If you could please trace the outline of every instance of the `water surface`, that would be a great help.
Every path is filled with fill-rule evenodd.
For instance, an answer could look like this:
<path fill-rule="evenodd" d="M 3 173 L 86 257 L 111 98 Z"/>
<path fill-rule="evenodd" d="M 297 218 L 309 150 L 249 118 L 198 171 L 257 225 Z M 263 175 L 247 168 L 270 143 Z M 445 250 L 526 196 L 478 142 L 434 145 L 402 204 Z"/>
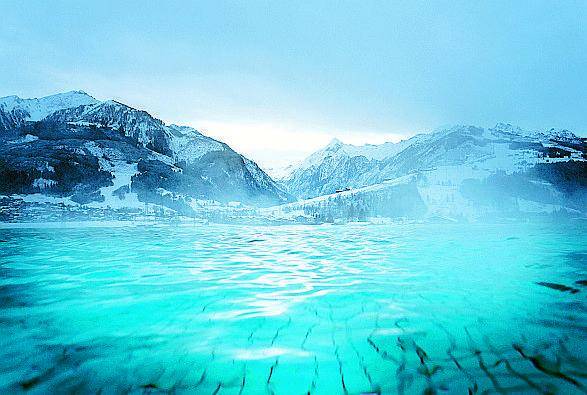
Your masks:
<path fill-rule="evenodd" d="M 429 224 L 253 227 L 220 225 L 96 226 L 55 227 L 39 226 L 0 229 L 0 388 L 3 392 L 118 393 L 277 394 L 446 393 L 584 393 L 587 385 L 587 286 L 587 227 L 582 223 L 556 224 L 433 225 Z"/>

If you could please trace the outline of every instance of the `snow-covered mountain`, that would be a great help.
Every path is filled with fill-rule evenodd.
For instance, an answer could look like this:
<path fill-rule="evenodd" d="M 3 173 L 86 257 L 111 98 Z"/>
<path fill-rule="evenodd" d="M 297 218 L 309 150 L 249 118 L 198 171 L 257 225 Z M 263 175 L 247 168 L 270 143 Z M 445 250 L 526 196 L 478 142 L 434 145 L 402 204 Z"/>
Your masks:
<path fill-rule="evenodd" d="M 190 127 L 165 124 L 148 113 L 115 101 L 99 101 L 84 92 L 74 91 L 36 99 L 22 99 L 15 96 L 0 98 L 0 195 L 18 195 L 27 199 L 34 199 L 68 204 L 77 203 L 90 206 L 120 208 L 141 206 L 145 203 L 153 203 L 183 212 L 197 209 L 206 201 L 212 200 L 225 203 L 236 201 L 253 205 L 279 204 L 288 201 L 289 195 L 281 190 L 274 181 L 253 162 L 234 151 L 227 145 L 204 135 Z"/>
<path fill-rule="evenodd" d="M 359 219 L 376 216 L 420 216 L 467 217 L 491 216 L 496 213 L 516 215 L 522 212 L 564 212 L 587 216 L 587 141 L 566 130 L 529 131 L 507 124 L 499 124 L 492 128 L 457 126 L 441 129 L 396 143 L 360 146 L 344 144 L 336 139 L 295 166 L 277 183 L 253 162 L 234 151 L 227 145 L 186 126 L 168 125 L 145 112 L 116 101 L 99 101 L 80 90 L 36 99 L 22 99 L 15 96 L 0 98 L 0 196 L 10 196 L 25 201 L 99 208 L 139 208 L 150 203 L 182 213 L 202 212 L 218 206 L 240 207 L 235 201 L 250 206 L 274 206 L 263 211 L 263 215 L 282 217 L 298 216 L 319 221 L 336 218 Z M 291 203 L 292 195 L 304 200 Z"/>
<path fill-rule="evenodd" d="M 72 92 L 60 93 L 40 98 L 26 99 L 22 99 L 17 96 L 9 96 L 0 98 L 0 106 L 6 114 L 14 111 L 21 112 L 23 120 L 32 121 L 38 121 L 44 118 L 48 115 L 56 111 L 86 105 L 95 104 L 99 102 L 84 91 L 70 91 Z"/>
<path fill-rule="evenodd" d="M 289 167 L 286 172 L 281 178 L 283 182 L 292 193 L 301 198 L 308 198 L 333 193 L 338 189 L 354 185 L 359 186 L 370 185 L 369 179 L 356 183 L 355 178 L 368 177 L 373 165 L 400 152 L 407 145 L 407 141 L 396 143 L 389 142 L 379 145 L 371 145 L 357 146 L 343 143 L 335 138 L 325 147 L 313 153 L 300 163 Z"/>
<path fill-rule="evenodd" d="M 377 146 L 358 147 L 344 144 L 336 140 L 310 156 L 281 181 L 289 192 L 302 199 L 332 194 L 345 189 L 359 190 L 412 174 L 417 174 L 418 197 L 425 203 L 429 214 L 456 216 L 468 216 L 495 211 L 537 210 L 554 211 L 562 208 L 587 213 L 587 141 L 566 130 L 526 131 L 508 124 L 499 124 L 487 129 L 471 126 L 456 126 L 442 129 L 426 134 L 420 134 L 396 144 L 390 143 Z M 359 194 L 348 194 L 356 199 Z"/>

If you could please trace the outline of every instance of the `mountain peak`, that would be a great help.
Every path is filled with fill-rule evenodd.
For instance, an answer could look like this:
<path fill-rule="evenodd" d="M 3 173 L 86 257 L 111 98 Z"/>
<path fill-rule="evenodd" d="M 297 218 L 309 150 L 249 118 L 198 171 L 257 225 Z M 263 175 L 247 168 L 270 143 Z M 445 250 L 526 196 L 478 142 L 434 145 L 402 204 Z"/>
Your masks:
<path fill-rule="evenodd" d="M 18 107 L 19 104 L 23 102 L 23 99 L 15 95 L 11 95 L 9 96 L 1 97 L 0 100 L 0 107 L 8 111 L 10 111 Z"/>
<path fill-rule="evenodd" d="M 513 125 L 509 123 L 500 122 L 495 125 L 493 129 L 496 130 L 509 133 L 518 134 L 522 134 L 523 132 L 521 128 Z"/>
<path fill-rule="evenodd" d="M 16 95 L 10 95 L 8 96 L 0 97 L 0 102 L 11 100 L 22 100 L 21 98 Z"/>
<path fill-rule="evenodd" d="M 74 94 L 78 94 L 90 96 L 92 96 L 88 94 L 88 93 L 82 90 L 73 90 L 65 93 Z"/>
<path fill-rule="evenodd" d="M 94 98 L 91 95 L 86 92 L 82 90 L 70 90 L 72 91 L 68 91 L 54 94 L 50 95 L 40 98 L 40 99 L 49 97 L 60 96 L 86 96 Z"/>
<path fill-rule="evenodd" d="M 344 146 L 344 143 L 337 138 L 333 138 L 324 149 L 327 150 L 336 150 Z"/>
<path fill-rule="evenodd" d="M 35 100 L 40 102 L 71 101 L 79 101 L 98 102 L 95 98 L 82 90 L 72 90 L 70 91 L 62 92 L 38 98 L 30 99 L 23 99 L 26 100 Z"/>
<path fill-rule="evenodd" d="M 17 96 L 8 96 L 0 99 L 0 103 L 6 111 L 20 110 L 29 115 L 25 119 L 29 121 L 37 121 L 43 119 L 48 115 L 57 111 L 65 109 L 78 107 L 84 105 L 99 103 L 97 100 L 83 91 L 82 90 L 59 93 L 39 98 L 23 99 Z"/>

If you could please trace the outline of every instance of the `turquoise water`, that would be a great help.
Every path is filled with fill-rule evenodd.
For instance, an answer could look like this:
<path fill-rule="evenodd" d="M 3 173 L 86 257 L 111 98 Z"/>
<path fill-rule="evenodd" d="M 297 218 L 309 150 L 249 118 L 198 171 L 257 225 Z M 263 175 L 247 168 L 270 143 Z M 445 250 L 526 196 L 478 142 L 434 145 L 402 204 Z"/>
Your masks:
<path fill-rule="evenodd" d="M 580 282 L 587 279 L 587 225 L 561 224 L 434 225 L 430 224 L 254 227 L 217 225 L 103 226 L 0 228 L 0 392 L 63 393 L 329 394 L 390 393 L 584 393 L 587 385 L 587 287 Z"/>

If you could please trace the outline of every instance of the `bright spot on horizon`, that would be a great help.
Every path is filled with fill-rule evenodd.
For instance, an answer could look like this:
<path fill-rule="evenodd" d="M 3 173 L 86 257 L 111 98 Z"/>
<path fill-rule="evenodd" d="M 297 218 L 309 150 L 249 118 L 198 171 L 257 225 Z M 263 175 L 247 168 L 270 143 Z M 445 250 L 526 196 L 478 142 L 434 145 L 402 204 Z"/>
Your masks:
<path fill-rule="evenodd" d="M 343 130 L 326 130 L 289 124 L 282 124 L 267 122 L 250 122 L 202 120 L 184 123 L 208 136 L 219 140 L 227 144 L 236 151 L 257 162 L 259 166 L 268 171 L 277 171 L 301 161 L 314 152 L 322 148 L 335 138 L 346 144 L 358 145 L 373 144 L 381 144 L 387 142 L 397 142 L 410 137 L 416 133 L 384 133 L 373 131 Z"/>

